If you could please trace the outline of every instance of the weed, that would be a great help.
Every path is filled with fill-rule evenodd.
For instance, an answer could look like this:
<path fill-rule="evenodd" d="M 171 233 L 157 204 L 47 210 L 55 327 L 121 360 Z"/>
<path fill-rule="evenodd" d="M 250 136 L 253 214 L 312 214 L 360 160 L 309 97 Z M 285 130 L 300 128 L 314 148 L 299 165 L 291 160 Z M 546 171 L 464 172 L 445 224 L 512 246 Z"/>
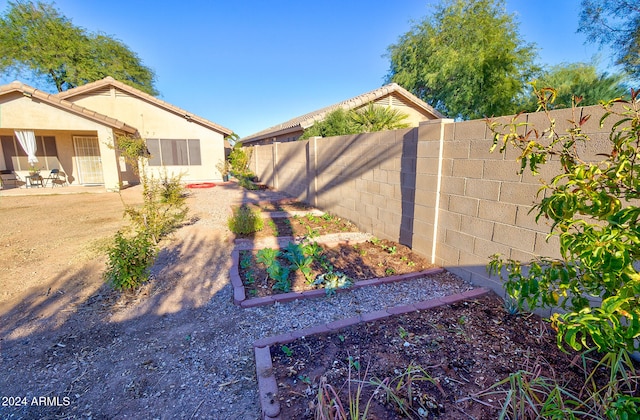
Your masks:
<path fill-rule="evenodd" d="M 341 334 L 339 336 L 338 334 L 338 338 L 342 344 L 343 342 L 344 344 L 345 338 L 345 336 Z"/>
<path fill-rule="evenodd" d="M 419 382 L 428 382 L 436 386 L 441 393 L 445 396 L 445 394 L 439 383 L 438 379 L 431 377 L 422 366 L 410 364 L 406 369 L 393 378 L 388 377 L 382 380 L 376 378 L 372 378 L 371 383 L 378 386 L 385 393 L 387 402 L 391 402 L 397 405 L 399 411 L 408 418 L 426 418 L 429 411 L 437 414 L 441 411 L 442 407 L 434 401 L 427 395 L 422 393 L 416 386 Z"/>
<path fill-rule="evenodd" d="M 409 334 L 401 325 L 398 329 L 398 333 L 400 337 L 402 340 L 406 340 L 408 338 Z"/>
<path fill-rule="evenodd" d="M 281 346 L 281 351 L 288 357 L 292 357 L 293 355 L 293 350 L 291 350 L 288 346 L 284 345 Z"/>
<path fill-rule="evenodd" d="M 347 360 L 350 368 L 354 368 L 357 371 L 359 371 L 361 367 L 359 360 L 354 359 L 354 357 L 352 356 L 348 356 Z"/>
<path fill-rule="evenodd" d="M 335 217 L 328 213 L 324 213 L 321 217 L 323 220 L 328 222 L 329 221 L 336 219 L 336 221 L 340 221 L 339 220 L 338 218 L 333 218 Z"/>
<path fill-rule="evenodd" d="M 306 385 L 311 385 L 312 383 L 310 377 L 307 375 L 299 375 L 298 378 L 301 382 L 308 384 Z"/>
<path fill-rule="evenodd" d="M 327 382 L 326 376 L 321 377 L 320 383 L 318 389 L 318 394 L 315 406 L 315 419 L 319 420 L 338 419 L 365 419 L 369 418 L 369 411 L 373 398 L 377 394 L 378 388 L 373 392 L 362 408 L 361 403 L 362 392 L 365 386 L 370 385 L 365 379 L 368 374 L 368 365 L 364 372 L 358 371 L 358 378 L 353 378 L 352 365 L 349 363 L 349 375 L 346 382 L 347 386 L 347 398 L 348 410 L 347 410 L 338 390 Z M 355 389 L 351 386 L 355 383 Z"/>
<path fill-rule="evenodd" d="M 508 315 L 515 316 L 513 315 L 517 315 L 520 313 L 520 309 L 517 300 L 507 295 L 504 300 L 503 302 L 503 306 Z"/>
<path fill-rule="evenodd" d="M 417 264 L 413 261 L 407 261 L 407 266 L 409 267 L 413 267 Z"/>
<path fill-rule="evenodd" d="M 317 229 L 313 229 L 311 226 L 305 225 L 307 232 L 306 237 L 311 239 L 319 236 L 319 232 Z"/>
<path fill-rule="evenodd" d="M 394 268 L 390 267 L 388 267 L 389 268 L 386 268 L 385 273 L 388 277 L 389 276 L 396 274 L 396 270 Z"/>
<path fill-rule="evenodd" d="M 276 224 L 273 220 L 269 220 L 267 223 L 267 224 L 271 229 L 273 231 L 273 235 L 275 236 L 279 236 L 279 232 L 278 228 Z"/>

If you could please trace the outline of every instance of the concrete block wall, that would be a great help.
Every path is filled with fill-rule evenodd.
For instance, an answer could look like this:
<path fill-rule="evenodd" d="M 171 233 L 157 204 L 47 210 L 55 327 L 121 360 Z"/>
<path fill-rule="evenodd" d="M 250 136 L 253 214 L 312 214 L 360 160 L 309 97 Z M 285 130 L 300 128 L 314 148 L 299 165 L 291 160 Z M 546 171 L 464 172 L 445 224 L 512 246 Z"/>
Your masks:
<path fill-rule="evenodd" d="M 518 174 L 520 167 L 515 149 L 503 154 L 490 151 L 494 138 L 484 120 L 457 122 L 450 120 L 436 120 L 423 123 L 417 128 L 317 139 L 255 147 L 251 166 L 263 182 L 320 208 L 352 221 L 360 228 L 378 237 L 398 241 L 476 285 L 488 286 L 502 294 L 502 287 L 498 279 L 489 277 L 485 269 L 491 254 L 500 253 L 506 258 L 526 260 L 538 256 L 558 257 L 558 241 L 555 236 L 547 241 L 550 225 L 543 220 L 535 222 L 536 212 L 530 212 L 541 184 L 540 179 L 549 181 L 559 168 L 543 168 L 540 175 Z M 578 116 L 570 110 L 553 111 L 559 129 L 567 125 L 566 120 L 592 114 L 585 130 L 596 141 L 586 149 L 592 153 L 602 152 L 611 124 L 601 128 L 597 125 L 603 110 L 596 106 L 578 110 Z M 539 128 L 546 128 L 544 114 L 521 114 L 518 121 L 534 124 Z M 513 117 L 499 117 L 500 121 L 507 122 Z"/>

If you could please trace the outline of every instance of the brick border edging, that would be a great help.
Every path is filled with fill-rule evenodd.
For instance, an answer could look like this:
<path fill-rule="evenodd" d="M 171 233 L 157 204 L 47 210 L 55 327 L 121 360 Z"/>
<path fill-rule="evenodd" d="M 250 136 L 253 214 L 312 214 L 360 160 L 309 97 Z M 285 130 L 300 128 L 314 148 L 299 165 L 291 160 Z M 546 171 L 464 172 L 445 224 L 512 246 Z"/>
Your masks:
<path fill-rule="evenodd" d="M 233 287 L 233 303 L 243 308 L 249 308 L 273 304 L 276 302 L 284 303 L 307 298 L 318 298 L 326 295 L 326 289 L 317 289 L 301 292 L 292 292 L 251 299 L 247 299 L 244 286 L 239 274 L 239 250 L 235 249 L 232 252 L 232 266 L 230 272 L 230 280 Z M 357 281 L 353 286 L 343 289 L 337 289 L 336 292 L 343 292 L 358 289 L 364 287 L 410 280 L 441 273 L 445 271 L 443 268 L 435 267 L 430 269 L 417 272 L 397 275 L 386 277 L 369 279 Z"/>
<path fill-rule="evenodd" d="M 273 370 L 270 346 L 289 343 L 299 338 L 317 334 L 327 333 L 358 324 L 386 318 L 393 315 L 397 315 L 434 308 L 480 297 L 489 293 L 490 289 L 481 287 L 456 294 L 388 308 L 362 314 L 352 317 L 310 327 L 270 337 L 259 339 L 253 342 L 260 404 L 263 419 L 280 419 L 280 405 L 277 398 L 278 394 L 277 382 Z"/>

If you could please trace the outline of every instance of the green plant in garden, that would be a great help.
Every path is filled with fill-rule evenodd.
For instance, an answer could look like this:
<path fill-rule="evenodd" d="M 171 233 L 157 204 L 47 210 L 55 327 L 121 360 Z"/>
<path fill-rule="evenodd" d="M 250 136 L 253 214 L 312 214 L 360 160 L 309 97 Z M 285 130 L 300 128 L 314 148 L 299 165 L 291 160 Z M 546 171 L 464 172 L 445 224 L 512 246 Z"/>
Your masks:
<path fill-rule="evenodd" d="M 288 357 L 292 357 L 293 356 L 293 352 L 288 346 L 284 345 L 282 345 L 281 348 L 282 352 Z"/>
<path fill-rule="evenodd" d="M 277 259 L 281 251 L 270 248 L 265 248 L 258 251 L 256 255 L 256 261 L 265 265 L 267 273 L 267 275 L 275 282 L 272 289 L 286 292 L 290 291 L 291 284 L 288 278 L 290 272 L 290 268 L 281 264 Z"/>
<path fill-rule="evenodd" d="M 313 262 L 313 257 L 305 253 L 305 246 L 291 242 L 287 246 L 283 255 L 292 265 L 296 269 L 300 270 L 305 277 L 306 281 L 310 284 L 314 282 L 311 266 Z"/>
<path fill-rule="evenodd" d="M 605 111 L 599 125 L 610 124 L 608 149 L 597 155 L 599 162 L 580 155 L 591 139 L 583 130 L 590 116 L 580 114 L 574 106 L 570 127 L 563 133 L 559 133 L 548 106 L 555 98 L 555 90 L 547 88 L 536 91 L 541 109 L 548 117 L 549 127 L 541 131 L 517 120 L 517 116 L 508 124 L 488 122 L 494 134 L 494 147 L 503 152 L 511 145 L 520 151 L 521 172 L 528 169 L 534 174 L 552 159 L 559 162 L 559 173 L 548 183 L 542 185 L 543 198 L 533 207 L 537 222 L 541 217 L 552 222 L 550 236 L 559 236 L 561 258 L 557 259 L 544 257 L 526 263 L 494 255 L 488 267 L 490 272 L 503 278 L 508 295 L 516 300 L 520 309 L 526 305 L 531 309 L 557 306 L 567 312 L 551 315 L 552 326 L 557 332 L 558 347 L 567 345 L 576 350 L 595 349 L 605 354 L 603 359 L 612 372 L 613 355 L 638 350 L 640 343 L 640 276 L 637 263 L 640 259 L 640 209 L 637 205 L 640 194 L 640 104 L 637 91 L 632 90 L 630 101 L 616 100 L 603 104 Z M 623 389 L 615 389 L 606 410 L 626 410 L 633 405 L 640 412 L 640 401 Z M 635 376 L 632 364 L 626 364 L 626 371 Z"/>
<path fill-rule="evenodd" d="M 272 231 L 274 236 L 279 236 L 279 232 L 278 228 L 276 224 L 273 220 L 269 220 L 267 223 L 269 227 L 270 227 Z"/>
<path fill-rule="evenodd" d="M 228 220 L 228 226 L 231 231 L 236 234 L 248 235 L 262 230 L 264 226 L 264 222 L 258 211 L 252 209 L 247 206 L 241 206 L 236 209 L 234 209 L 233 214 Z"/>
<path fill-rule="evenodd" d="M 317 277 L 313 284 L 316 285 L 322 285 L 325 289 L 327 297 L 333 295 L 337 289 L 342 289 L 347 288 L 353 285 L 353 281 L 346 275 L 341 272 L 337 271 L 329 271 L 322 274 Z"/>
<path fill-rule="evenodd" d="M 240 256 L 240 266 L 242 269 L 246 269 L 250 267 L 251 267 L 253 261 L 251 253 L 247 251 L 243 251 Z"/>
<path fill-rule="evenodd" d="M 114 237 L 114 244 L 109 248 L 107 254 L 108 258 L 107 267 L 103 277 L 116 289 L 132 290 L 138 287 L 143 283 L 147 281 L 149 277 L 149 270 L 155 259 L 157 252 L 155 245 L 150 235 L 142 232 L 127 236 L 119 230 Z"/>

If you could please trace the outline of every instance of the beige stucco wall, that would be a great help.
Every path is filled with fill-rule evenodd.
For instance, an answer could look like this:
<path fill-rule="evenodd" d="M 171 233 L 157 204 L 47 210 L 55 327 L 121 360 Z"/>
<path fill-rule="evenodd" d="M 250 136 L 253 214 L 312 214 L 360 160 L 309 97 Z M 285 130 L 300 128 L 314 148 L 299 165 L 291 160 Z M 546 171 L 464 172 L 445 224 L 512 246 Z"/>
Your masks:
<path fill-rule="evenodd" d="M 37 136 L 54 136 L 56 140 L 56 147 L 60 164 L 60 170 L 64 172 L 70 184 L 78 183 L 78 170 L 73 142 L 73 136 L 90 136 L 98 138 L 103 170 L 105 187 L 109 189 L 115 189 L 120 184 L 119 168 L 115 151 L 107 145 L 113 145 L 114 134 L 112 128 L 94 121 L 72 113 L 67 110 L 16 93 L 11 95 L 7 95 L 0 99 L 0 135 L 14 135 L 14 130 L 24 129 L 33 130 Z M 16 171 L 21 178 L 28 174 L 27 170 Z M 1 159 L 0 165 L 4 168 L 6 163 Z"/>
<path fill-rule="evenodd" d="M 111 87 L 95 93 L 69 98 L 74 103 L 117 119 L 131 126 L 136 127 L 143 138 L 188 139 L 199 139 L 201 148 L 201 165 L 189 166 L 169 166 L 165 168 L 168 174 L 183 174 L 183 181 L 222 181 L 222 176 L 216 168 L 216 164 L 224 159 L 224 138 L 221 133 L 211 130 L 197 123 L 188 121 L 185 117 L 168 111 L 152 103 L 133 96 L 121 90 Z M 151 167 L 149 171 L 157 176 L 162 176 L 163 168 Z"/>

